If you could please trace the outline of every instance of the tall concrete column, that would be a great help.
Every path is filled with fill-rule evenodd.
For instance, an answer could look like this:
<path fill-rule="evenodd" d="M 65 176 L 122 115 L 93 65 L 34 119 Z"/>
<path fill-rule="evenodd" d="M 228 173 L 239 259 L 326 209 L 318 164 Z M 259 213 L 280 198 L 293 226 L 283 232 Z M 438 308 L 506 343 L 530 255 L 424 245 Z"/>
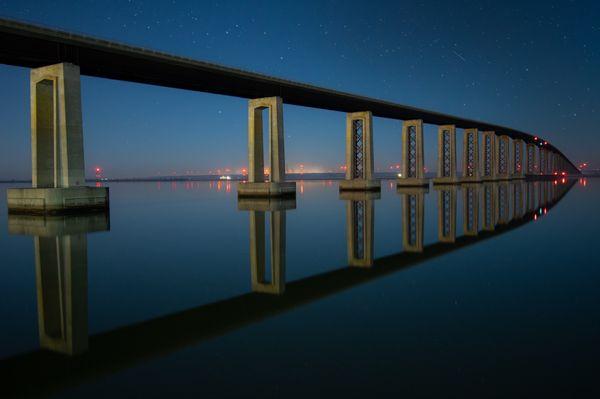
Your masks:
<path fill-rule="evenodd" d="M 456 239 L 456 203 L 457 187 L 455 186 L 447 185 L 445 186 L 437 186 L 436 189 L 438 193 L 438 238 L 440 242 L 454 243 Z"/>
<path fill-rule="evenodd" d="M 407 252 L 423 252 L 424 246 L 424 196 L 428 191 L 428 187 L 398 187 L 396 191 L 402 195 L 402 221 L 403 243 L 403 250 Z"/>
<path fill-rule="evenodd" d="M 238 197 L 272 197 L 295 196 L 296 190 L 296 182 L 285 182 L 285 165 L 283 119 L 283 105 L 281 97 L 270 97 L 249 100 L 248 109 L 248 181 L 238 184 Z M 263 110 L 268 110 L 269 126 L 268 138 L 269 144 L 270 173 L 269 178 L 265 177 L 263 146 Z"/>
<path fill-rule="evenodd" d="M 348 262 L 350 266 L 363 267 L 372 267 L 374 260 L 374 201 L 380 198 L 380 192 L 345 192 L 340 194 L 340 199 L 347 201 L 346 214 L 346 232 L 347 252 Z"/>
<path fill-rule="evenodd" d="M 476 184 L 466 184 L 462 186 L 463 192 L 463 234 L 467 236 L 477 236 L 479 231 L 479 189 L 480 185 Z"/>
<path fill-rule="evenodd" d="M 9 189 L 7 194 L 9 213 L 59 213 L 65 211 L 97 209 L 104 209 L 108 207 L 108 188 L 85 187 L 85 175 L 79 66 L 67 63 L 63 63 L 30 70 L 30 81 L 32 164 L 32 189 Z"/>
<path fill-rule="evenodd" d="M 433 179 L 433 184 L 453 184 L 458 182 L 456 167 L 456 130 L 454 125 L 444 125 L 438 127 L 438 160 L 437 177 Z"/>
<path fill-rule="evenodd" d="M 510 175 L 510 138 L 506 135 L 500 135 L 497 140 L 498 147 L 497 150 L 497 178 L 503 180 L 509 179 Z"/>
<path fill-rule="evenodd" d="M 529 142 L 526 146 L 526 153 L 527 151 L 526 160 L 526 174 L 530 176 L 534 175 L 535 173 L 535 160 L 536 162 L 535 156 L 535 152 L 536 146 L 530 143 Z"/>
<path fill-rule="evenodd" d="M 546 162 L 547 155 L 546 150 L 540 147 L 539 150 L 539 166 L 538 170 L 540 175 L 547 175 Z"/>
<path fill-rule="evenodd" d="M 491 131 L 487 131 L 482 133 L 483 141 L 483 162 L 482 181 L 491 181 L 497 179 L 496 172 L 497 155 L 496 152 L 496 136 L 495 132 Z"/>
<path fill-rule="evenodd" d="M 479 149 L 479 133 L 477 129 L 473 128 L 469 129 L 465 129 L 463 137 L 463 166 L 462 164 L 463 175 L 461 180 L 464 182 L 476 182 L 480 181 L 480 172 Z"/>
<path fill-rule="evenodd" d="M 430 185 L 424 174 L 424 160 L 423 137 L 423 124 L 422 120 L 409 120 L 403 122 L 402 139 L 402 175 L 397 180 L 397 186 L 413 186 L 420 187 Z"/>
<path fill-rule="evenodd" d="M 482 229 L 488 231 L 494 231 L 498 220 L 498 209 L 497 204 L 498 200 L 497 196 L 498 192 L 498 183 L 485 183 L 483 186 L 483 218 Z"/>
<path fill-rule="evenodd" d="M 373 138 L 372 127 L 372 113 L 369 111 L 362 112 L 348 113 L 346 119 L 346 176 L 345 180 L 341 181 L 339 187 L 343 191 L 380 191 L 380 181 L 374 178 Z"/>
<path fill-rule="evenodd" d="M 295 199 L 287 199 L 239 198 L 238 203 L 238 210 L 249 211 L 250 227 L 250 252 L 251 284 L 253 292 L 279 295 L 284 293 L 285 289 L 286 239 L 286 211 L 296 207 Z M 270 247 L 269 259 L 270 271 L 267 267 L 266 250 L 266 213 L 269 213 L 269 233 Z"/>
<path fill-rule="evenodd" d="M 109 230 L 109 213 L 93 213 L 79 216 L 36 216 L 8 215 L 8 233 L 15 235 L 29 235 L 34 237 L 39 340 L 41 347 L 56 352 L 69 355 L 81 354 L 88 349 L 87 244 L 87 233 Z"/>
<path fill-rule="evenodd" d="M 512 163 L 512 178 L 517 179 L 521 179 L 525 177 L 524 170 L 523 156 L 525 148 L 523 140 L 519 139 L 513 140 Z"/>

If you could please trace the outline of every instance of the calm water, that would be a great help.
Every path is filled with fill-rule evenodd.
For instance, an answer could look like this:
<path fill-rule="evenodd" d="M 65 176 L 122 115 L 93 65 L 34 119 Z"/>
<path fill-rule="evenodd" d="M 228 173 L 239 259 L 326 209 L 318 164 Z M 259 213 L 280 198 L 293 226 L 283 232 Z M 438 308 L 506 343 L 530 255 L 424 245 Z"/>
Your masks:
<path fill-rule="evenodd" d="M 597 260 L 600 180 L 589 179 L 574 182 L 501 184 L 441 191 L 397 193 L 393 182 L 384 181 L 380 199 L 360 197 L 340 199 L 336 181 L 299 182 L 296 203 L 238 203 L 234 183 L 110 183 L 111 215 L 47 219 L 6 216 L 6 185 L 0 185 L 0 321 L 0 389 L 10 396 L 95 397 L 246 396 L 286 397 L 329 396 L 365 397 L 374 393 L 424 397 L 517 397 L 551 395 L 591 397 L 597 392 L 600 322 L 600 272 Z M 479 233 L 467 235 L 475 226 Z"/>

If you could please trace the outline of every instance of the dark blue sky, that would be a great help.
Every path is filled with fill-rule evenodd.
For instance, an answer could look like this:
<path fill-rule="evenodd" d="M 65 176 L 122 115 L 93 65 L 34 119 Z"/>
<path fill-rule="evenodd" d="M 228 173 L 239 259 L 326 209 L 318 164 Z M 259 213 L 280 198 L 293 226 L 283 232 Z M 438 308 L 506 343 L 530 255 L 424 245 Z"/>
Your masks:
<path fill-rule="evenodd" d="M 0 0 L 0 15 L 282 77 L 517 128 L 548 139 L 576 162 L 585 161 L 600 167 L 600 137 L 597 133 L 600 117 L 600 1 L 582 1 L 276 1 L 54 1 Z M 93 78 L 82 77 L 82 88 L 86 169 L 100 164 L 111 177 L 182 173 L 189 170 L 203 172 L 220 167 L 243 167 L 247 161 L 247 101 L 242 99 Z M 284 106 L 287 166 L 295 168 L 299 162 L 334 168 L 343 163 L 345 114 L 291 106 Z M 29 103 L 29 70 L 0 65 L 0 179 L 30 177 Z M 376 118 L 374 123 L 375 163 L 381 170 L 400 160 L 400 121 Z M 435 128 L 426 128 L 426 167 L 435 168 Z"/>

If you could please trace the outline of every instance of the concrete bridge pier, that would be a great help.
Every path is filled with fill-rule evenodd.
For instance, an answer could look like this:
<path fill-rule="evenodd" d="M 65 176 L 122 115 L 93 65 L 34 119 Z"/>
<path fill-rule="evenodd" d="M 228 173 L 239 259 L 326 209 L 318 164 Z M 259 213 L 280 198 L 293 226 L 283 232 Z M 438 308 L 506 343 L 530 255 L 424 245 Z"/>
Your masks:
<path fill-rule="evenodd" d="M 238 202 L 238 209 L 249 211 L 250 225 L 250 251 L 251 285 L 253 292 L 279 295 L 285 293 L 286 214 L 287 210 L 296 208 L 295 198 L 286 199 L 240 198 Z M 266 216 L 269 212 L 270 265 L 270 271 L 267 267 L 266 248 Z"/>
<path fill-rule="evenodd" d="M 506 135 L 500 135 L 497 139 L 497 176 L 498 180 L 507 180 L 511 177 L 510 168 L 510 138 Z"/>
<path fill-rule="evenodd" d="M 547 175 L 547 152 L 544 148 L 539 148 L 539 166 L 538 170 L 540 175 L 544 176 Z"/>
<path fill-rule="evenodd" d="M 339 188 L 340 191 L 380 191 L 381 186 L 379 181 L 374 178 L 373 138 L 372 135 L 372 113 L 369 111 L 362 112 L 348 113 L 346 119 L 346 173 L 345 180 L 340 181 Z"/>
<path fill-rule="evenodd" d="M 423 252 L 424 246 L 423 240 L 424 238 L 424 196 L 429 192 L 429 187 L 398 187 L 397 192 L 402 195 L 402 232 L 403 250 L 407 252 Z"/>
<path fill-rule="evenodd" d="M 481 179 L 483 181 L 492 181 L 497 180 L 497 147 L 496 143 L 497 139 L 495 132 L 491 131 L 487 131 L 482 133 L 483 143 L 483 169 Z"/>
<path fill-rule="evenodd" d="M 34 238 L 39 341 L 42 348 L 68 355 L 80 354 L 88 350 L 87 267 L 87 233 L 109 230 L 109 215 L 105 212 L 76 215 L 60 216 L 20 215 L 8 214 L 8 229 L 10 235 L 28 235 Z"/>
<path fill-rule="evenodd" d="M 340 194 L 340 199 L 347 201 L 346 233 L 348 262 L 350 266 L 361 267 L 372 267 L 374 260 L 374 201 L 380 198 L 380 192 L 344 192 Z"/>
<path fill-rule="evenodd" d="M 285 182 L 285 166 L 283 120 L 283 105 L 281 97 L 269 97 L 249 100 L 248 113 L 248 180 L 238 184 L 238 197 L 294 197 L 296 193 L 296 182 Z M 269 144 L 270 173 L 269 178 L 265 177 L 263 146 L 263 110 L 268 110 L 269 126 L 268 138 Z"/>
<path fill-rule="evenodd" d="M 461 187 L 463 191 L 463 234 L 467 236 L 477 236 L 479 231 L 479 184 L 466 184 Z"/>
<path fill-rule="evenodd" d="M 456 239 L 456 197 L 458 188 L 453 185 L 440 186 L 435 186 L 438 196 L 438 238 L 440 242 L 454 243 Z"/>
<path fill-rule="evenodd" d="M 438 128 L 438 160 L 437 177 L 433 179 L 433 184 L 454 184 L 459 183 L 456 168 L 456 130 L 454 125 L 443 125 Z"/>
<path fill-rule="evenodd" d="M 526 146 L 526 175 L 528 176 L 532 176 L 536 174 L 536 162 L 535 153 L 536 147 L 533 143 L 528 143 Z"/>
<path fill-rule="evenodd" d="M 463 175 L 461 179 L 462 182 L 477 182 L 481 181 L 480 173 L 479 148 L 479 132 L 475 127 L 470 129 L 465 129 L 463 137 Z"/>
<path fill-rule="evenodd" d="M 67 63 L 62 63 L 30 70 L 30 83 L 32 164 L 32 188 L 19 188 L 7 190 L 8 213 L 55 214 L 78 211 L 103 210 L 109 207 L 109 197 L 108 188 L 85 187 L 85 174 L 79 66 Z"/>
<path fill-rule="evenodd" d="M 512 166 L 512 172 L 511 177 L 514 179 L 521 179 L 525 178 L 523 158 L 523 155 L 525 150 L 524 141 L 520 139 L 514 139 L 513 142 L 513 148 L 511 160 Z"/>
<path fill-rule="evenodd" d="M 401 175 L 397 180 L 397 187 L 420 187 L 429 186 L 429 181 L 424 175 L 424 160 L 423 137 L 423 120 L 409 120 L 403 122 L 402 139 L 402 170 Z"/>

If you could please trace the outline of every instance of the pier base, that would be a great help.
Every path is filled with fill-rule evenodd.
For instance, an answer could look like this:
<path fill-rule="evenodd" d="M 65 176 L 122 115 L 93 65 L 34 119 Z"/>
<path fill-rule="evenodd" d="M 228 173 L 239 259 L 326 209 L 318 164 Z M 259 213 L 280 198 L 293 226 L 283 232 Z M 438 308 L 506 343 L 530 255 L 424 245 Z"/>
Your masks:
<path fill-rule="evenodd" d="M 296 182 L 242 182 L 238 184 L 237 193 L 238 191 L 238 197 L 295 197 L 296 193 Z"/>
<path fill-rule="evenodd" d="M 76 186 L 78 187 L 58 188 L 12 188 L 7 190 L 7 198 L 8 212 L 11 214 L 63 214 L 101 210 L 105 210 L 109 208 L 109 189 L 104 187 L 96 187 Z"/>

